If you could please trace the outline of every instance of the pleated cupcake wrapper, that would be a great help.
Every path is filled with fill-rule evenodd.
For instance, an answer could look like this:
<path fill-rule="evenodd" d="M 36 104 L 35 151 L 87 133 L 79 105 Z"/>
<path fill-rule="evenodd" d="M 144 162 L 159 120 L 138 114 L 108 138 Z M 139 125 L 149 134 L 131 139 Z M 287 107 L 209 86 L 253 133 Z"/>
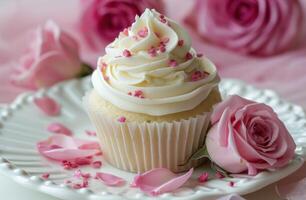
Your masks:
<path fill-rule="evenodd" d="M 121 123 L 107 116 L 107 113 L 93 108 L 87 103 L 86 98 L 84 98 L 84 104 L 88 112 L 90 118 L 97 130 L 97 135 L 99 139 L 105 159 L 117 168 L 132 172 L 143 172 L 154 168 L 163 167 L 167 168 L 174 172 L 180 172 L 196 166 L 200 164 L 200 161 L 194 161 L 182 166 L 189 157 L 204 144 L 205 136 L 209 125 L 210 117 L 210 113 L 204 113 L 188 119 L 187 120 L 183 119 L 179 121 L 167 122 L 129 122 Z"/>

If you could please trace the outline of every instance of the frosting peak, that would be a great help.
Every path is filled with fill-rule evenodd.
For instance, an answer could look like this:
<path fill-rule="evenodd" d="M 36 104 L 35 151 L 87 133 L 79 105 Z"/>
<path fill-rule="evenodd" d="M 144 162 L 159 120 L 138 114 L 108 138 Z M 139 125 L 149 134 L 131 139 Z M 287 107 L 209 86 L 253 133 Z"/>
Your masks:
<path fill-rule="evenodd" d="M 94 73 L 92 79 L 94 87 L 99 93 L 104 98 L 120 108 L 125 110 L 159 116 L 183 111 L 192 109 L 202 102 L 208 95 L 213 88 L 217 86 L 219 79 L 214 66 L 209 60 L 197 57 L 195 50 L 191 48 L 191 39 L 186 31 L 173 21 L 153 10 L 146 9 L 144 13 L 139 17 L 137 16 L 131 27 L 124 29 L 114 41 L 106 47 L 106 55 L 100 58 L 98 62 L 98 68 Z"/>

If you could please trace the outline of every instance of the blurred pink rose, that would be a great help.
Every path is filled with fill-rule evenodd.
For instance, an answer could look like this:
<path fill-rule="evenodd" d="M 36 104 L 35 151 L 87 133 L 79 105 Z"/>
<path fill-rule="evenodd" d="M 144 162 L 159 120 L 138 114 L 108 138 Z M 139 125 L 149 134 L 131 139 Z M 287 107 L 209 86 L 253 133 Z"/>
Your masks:
<path fill-rule="evenodd" d="M 298 0 L 224 0 L 197 0 L 195 4 L 194 9 L 186 21 L 197 29 L 199 34 L 211 42 L 245 53 L 264 56 L 280 53 L 297 45 L 297 41 L 301 38 L 301 32 L 302 17 L 301 6 Z"/>
<path fill-rule="evenodd" d="M 256 175 L 259 170 L 269 169 L 281 167 L 287 164 L 293 158 L 296 145 L 288 131 L 271 107 L 264 104 L 246 100 L 236 95 L 230 97 L 216 106 L 212 115 L 212 127 L 208 133 L 206 141 L 207 150 L 212 161 L 230 173 L 240 173 L 248 170 L 248 175 Z"/>
<path fill-rule="evenodd" d="M 90 47 L 95 50 L 99 50 L 104 49 L 105 44 L 111 41 L 118 35 L 120 31 L 129 26 L 134 22 L 136 15 L 140 15 L 146 8 L 154 8 L 157 10 L 161 11 L 163 6 L 160 0 L 84 0 L 81 1 L 83 9 L 81 14 L 80 25 L 81 30 Z"/>
<path fill-rule="evenodd" d="M 31 89 L 35 89 L 46 86 L 50 86 L 60 81 L 75 77 L 81 73 L 82 66 L 79 54 L 79 48 L 77 42 L 70 36 L 66 33 L 60 30 L 60 29 L 53 21 L 49 21 L 42 27 L 38 28 L 35 37 L 26 53 L 22 57 L 11 78 L 13 84 Z"/>

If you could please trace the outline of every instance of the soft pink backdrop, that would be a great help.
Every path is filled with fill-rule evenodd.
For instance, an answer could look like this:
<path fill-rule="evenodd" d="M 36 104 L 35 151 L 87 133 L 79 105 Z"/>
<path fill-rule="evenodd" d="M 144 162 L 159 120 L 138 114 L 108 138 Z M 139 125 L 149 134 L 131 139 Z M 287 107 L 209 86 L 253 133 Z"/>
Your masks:
<path fill-rule="evenodd" d="M 18 59 L 26 45 L 29 30 L 43 24 L 47 19 L 51 18 L 68 31 L 75 37 L 82 42 L 82 58 L 93 65 L 95 65 L 96 55 L 92 55 L 81 38 L 76 29 L 76 20 L 78 16 L 79 5 L 77 0 L 55 0 L 51 1 L 45 0 L 36 1 L 26 0 L 9 0 L 4 1 L 0 1 L 0 103 L 7 103 L 13 100 L 17 94 L 23 91 L 23 89 L 14 87 L 10 84 L 8 75 L 11 71 L 13 65 Z M 304 48 L 268 58 L 259 58 L 243 56 L 220 48 L 204 42 L 194 32 L 189 30 L 193 38 L 193 45 L 198 51 L 203 53 L 210 58 L 217 64 L 221 77 L 238 78 L 262 88 L 269 88 L 275 90 L 286 99 L 300 105 L 306 108 L 306 43 Z M 177 20 L 181 20 L 190 10 L 194 1 L 178 0 L 165 0 L 168 16 Z M 274 184 L 257 193 L 248 195 L 247 198 L 254 199 L 258 199 L 261 197 L 270 199 L 275 198 L 275 193 L 270 193 L 274 186 Z M 306 172 L 306 165 L 298 172 L 281 182 L 290 182 L 298 180 L 305 176 Z M 306 24 L 299 28 L 302 31 L 306 29 Z M 303 3 L 306 11 L 306 1 L 302 0 Z M 102 48 L 100 54 L 104 54 Z"/>

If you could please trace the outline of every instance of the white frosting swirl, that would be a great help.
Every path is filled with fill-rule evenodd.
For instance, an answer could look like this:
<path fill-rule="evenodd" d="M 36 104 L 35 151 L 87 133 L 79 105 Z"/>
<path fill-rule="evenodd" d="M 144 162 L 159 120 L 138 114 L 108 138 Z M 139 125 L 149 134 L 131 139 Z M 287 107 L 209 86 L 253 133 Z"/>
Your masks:
<path fill-rule="evenodd" d="M 121 32 L 118 38 L 106 47 L 106 55 L 100 58 L 98 62 L 98 67 L 92 75 L 92 80 L 94 88 L 102 97 L 116 106 L 124 110 L 158 116 L 190 110 L 194 108 L 207 98 L 212 89 L 218 86 L 219 79 L 215 66 L 207 59 L 198 58 L 194 49 L 191 48 L 191 40 L 186 31 L 173 21 L 161 15 L 154 10 L 147 9 L 140 17 L 136 16 L 136 20 L 129 29 Z M 145 98 L 139 98 L 128 94 L 136 91 L 141 91 L 141 95 Z M 200 79 L 194 79 L 194 74 L 198 72 L 203 75 Z M 104 64 L 106 67 L 101 69 Z"/>

